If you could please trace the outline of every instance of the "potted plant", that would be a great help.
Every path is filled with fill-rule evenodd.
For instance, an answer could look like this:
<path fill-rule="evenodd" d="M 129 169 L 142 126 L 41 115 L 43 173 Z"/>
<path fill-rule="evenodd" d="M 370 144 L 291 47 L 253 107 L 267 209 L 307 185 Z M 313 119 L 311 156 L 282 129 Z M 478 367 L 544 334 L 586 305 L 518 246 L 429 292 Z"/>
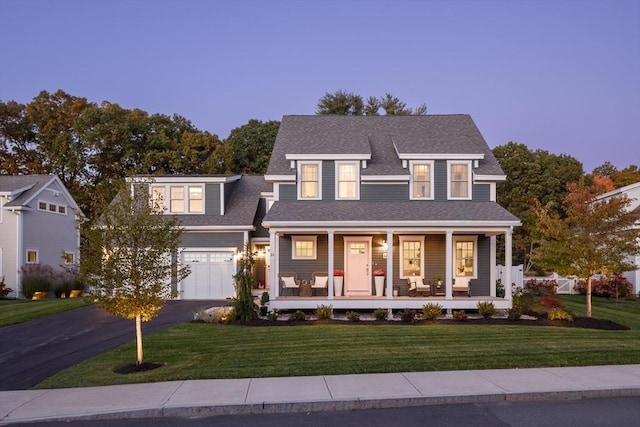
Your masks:
<path fill-rule="evenodd" d="M 383 296 L 384 286 L 384 282 L 385 270 L 383 269 L 377 269 L 373 271 L 375 286 L 376 292 L 376 296 Z"/>
<path fill-rule="evenodd" d="M 436 283 L 436 287 L 439 289 L 441 287 L 442 283 L 442 277 L 440 275 L 436 275 L 435 279 Z"/>
<path fill-rule="evenodd" d="M 342 296 L 344 277 L 344 271 L 340 269 L 336 269 L 333 273 L 334 279 L 334 288 L 335 296 Z"/>
<path fill-rule="evenodd" d="M 261 304 L 260 308 L 260 312 L 261 316 L 266 316 L 267 314 L 267 305 L 269 301 L 269 293 L 266 291 L 264 291 L 261 296 L 260 304 Z"/>

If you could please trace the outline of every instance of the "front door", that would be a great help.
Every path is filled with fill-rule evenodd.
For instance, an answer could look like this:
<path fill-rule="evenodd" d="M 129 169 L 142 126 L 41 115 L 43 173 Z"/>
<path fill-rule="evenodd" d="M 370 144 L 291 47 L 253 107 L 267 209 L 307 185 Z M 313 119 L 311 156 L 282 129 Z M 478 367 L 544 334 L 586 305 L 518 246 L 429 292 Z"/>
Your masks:
<path fill-rule="evenodd" d="M 371 296 L 371 255 L 370 250 L 372 237 L 345 237 L 345 295 L 350 296 Z"/>

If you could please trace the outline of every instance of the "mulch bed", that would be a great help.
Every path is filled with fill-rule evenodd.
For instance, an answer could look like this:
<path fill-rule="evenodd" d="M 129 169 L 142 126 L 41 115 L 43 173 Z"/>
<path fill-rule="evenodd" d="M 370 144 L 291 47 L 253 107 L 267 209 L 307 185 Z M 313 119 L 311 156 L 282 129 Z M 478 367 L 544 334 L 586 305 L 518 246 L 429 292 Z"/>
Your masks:
<path fill-rule="evenodd" d="M 114 373 L 121 374 L 133 374 L 137 373 L 151 370 L 156 369 L 164 365 L 161 363 L 145 362 L 141 364 L 134 363 L 121 366 L 113 370 Z"/>
<path fill-rule="evenodd" d="M 347 324 L 354 325 L 396 325 L 400 326 L 421 325 L 444 325 L 448 324 L 491 325 L 530 326 L 541 326 L 564 327 L 609 330 L 628 330 L 631 328 L 609 320 L 583 317 L 576 317 L 573 322 L 562 320 L 549 320 L 545 317 L 538 317 L 532 320 L 524 319 L 514 321 L 503 318 L 470 318 L 464 321 L 460 321 L 452 319 L 420 320 L 412 322 L 403 322 L 398 320 L 388 321 L 363 320 L 356 322 L 350 322 L 346 320 L 333 319 L 294 321 L 269 321 L 265 319 L 259 319 L 244 322 L 238 321 L 233 324 L 247 326 L 283 326 L 304 325 L 337 324 L 343 325 Z"/>

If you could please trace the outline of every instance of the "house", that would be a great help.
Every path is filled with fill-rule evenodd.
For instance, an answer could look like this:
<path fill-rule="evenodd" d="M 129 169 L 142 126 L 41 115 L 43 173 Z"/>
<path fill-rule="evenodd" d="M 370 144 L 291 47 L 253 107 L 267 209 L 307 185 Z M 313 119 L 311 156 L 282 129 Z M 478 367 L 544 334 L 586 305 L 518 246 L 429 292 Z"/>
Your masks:
<path fill-rule="evenodd" d="M 260 220 L 264 213 L 267 199 L 261 194 L 270 189 L 263 176 L 233 175 L 172 175 L 168 176 L 137 176 L 127 180 L 130 186 L 144 185 L 151 198 L 163 205 L 165 214 L 177 216 L 183 229 L 180 246 L 179 261 L 190 266 L 191 274 L 180 283 L 173 283 L 173 289 L 180 299 L 200 299 L 207 300 L 232 298 L 235 294 L 233 276 L 237 270 L 237 257 L 247 243 L 251 242 L 255 250 L 262 255 L 258 260 L 255 275 L 267 285 L 268 276 L 266 252 L 269 240 L 268 233 L 260 225 Z"/>
<path fill-rule="evenodd" d="M 4 277 L 5 285 L 14 291 L 15 296 L 21 297 L 21 268 L 28 264 L 48 264 L 55 268 L 59 268 L 63 265 L 73 265 L 78 263 L 80 239 L 78 224 L 86 218 L 60 179 L 53 175 L 22 175 L 18 176 L 0 175 L 0 277 Z"/>
<path fill-rule="evenodd" d="M 635 225 L 636 228 L 640 228 L 640 182 L 637 182 L 602 194 L 597 197 L 596 200 L 605 200 L 614 197 L 626 196 L 631 202 L 628 207 L 629 211 L 635 213 L 637 218 Z M 633 293 L 637 295 L 640 291 L 640 254 L 635 255 L 626 260 L 638 267 L 636 270 L 624 272 L 623 276 L 627 278 L 633 287 Z"/>
<path fill-rule="evenodd" d="M 496 203 L 496 183 L 505 179 L 504 173 L 472 119 L 467 115 L 426 115 L 422 116 L 285 116 L 282 120 L 265 178 L 272 186 L 272 196 L 267 198 L 268 210 L 261 225 L 269 231 L 270 278 L 271 288 L 271 307 L 281 309 L 314 309 L 320 304 L 331 304 L 334 309 L 421 308 L 426 302 L 436 302 L 446 309 L 474 309 L 479 300 L 493 300 L 496 308 L 509 308 L 511 303 L 510 277 L 506 277 L 506 298 L 496 298 L 496 238 L 503 235 L 505 242 L 504 264 L 511 267 L 512 228 L 521 225 L 518 219 Z M 328 284 L 321 296 L 309 295 L 308 285 L 318 276 Z M 375 287 L 374 272 L 384 275 L 384 284 Z M 424 289 L 416 289 L 415 283 L 423 283 Z M 345 275 L 335 277 L 336 270 Z"/>

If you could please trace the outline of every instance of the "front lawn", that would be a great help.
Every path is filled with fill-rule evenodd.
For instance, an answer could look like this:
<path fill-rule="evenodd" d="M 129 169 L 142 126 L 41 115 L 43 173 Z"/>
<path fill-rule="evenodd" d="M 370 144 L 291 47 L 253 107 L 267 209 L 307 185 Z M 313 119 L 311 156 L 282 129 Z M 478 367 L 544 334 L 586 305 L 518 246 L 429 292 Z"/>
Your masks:
<path fill-rule="evenodd" d="M 55 388 L 194 379 L 321 375 L 419 371 L 595 365 L 640 363 L 640 303 L 627 301 L 617 303 L 594 298 L 594 313 L 609 313 L 609 319 L 630 326 L 632 330 L 612 331 L 559 327 L 476 325 L 462 323 L 449 325 L 423 325 L 401 324 L 387 325 L 329 324 L 282 326 L 246 326 L 193 323 L 184 324 L 145 337 L 144 347 L 147 362 L 159 362 L 165 365 L 155 370 L 126 375 L 113 373 L 114 369 L 135 361 L 135 342 L 130 343 L 61 372 L 40 384 L 37 388 Z M 560 299 L 579 315 L 584 312 L 584 296 L 564 296 Z"/>
<path fill-rule="evenodd" d="M 0 299 L 0 327 L 23 322 L 50 315 L 78 308 L 87 304 L 83 298 L 70 298 L 58 299 L 34 300 L 21 299 L 17 300 L 4 300 Z"/>

